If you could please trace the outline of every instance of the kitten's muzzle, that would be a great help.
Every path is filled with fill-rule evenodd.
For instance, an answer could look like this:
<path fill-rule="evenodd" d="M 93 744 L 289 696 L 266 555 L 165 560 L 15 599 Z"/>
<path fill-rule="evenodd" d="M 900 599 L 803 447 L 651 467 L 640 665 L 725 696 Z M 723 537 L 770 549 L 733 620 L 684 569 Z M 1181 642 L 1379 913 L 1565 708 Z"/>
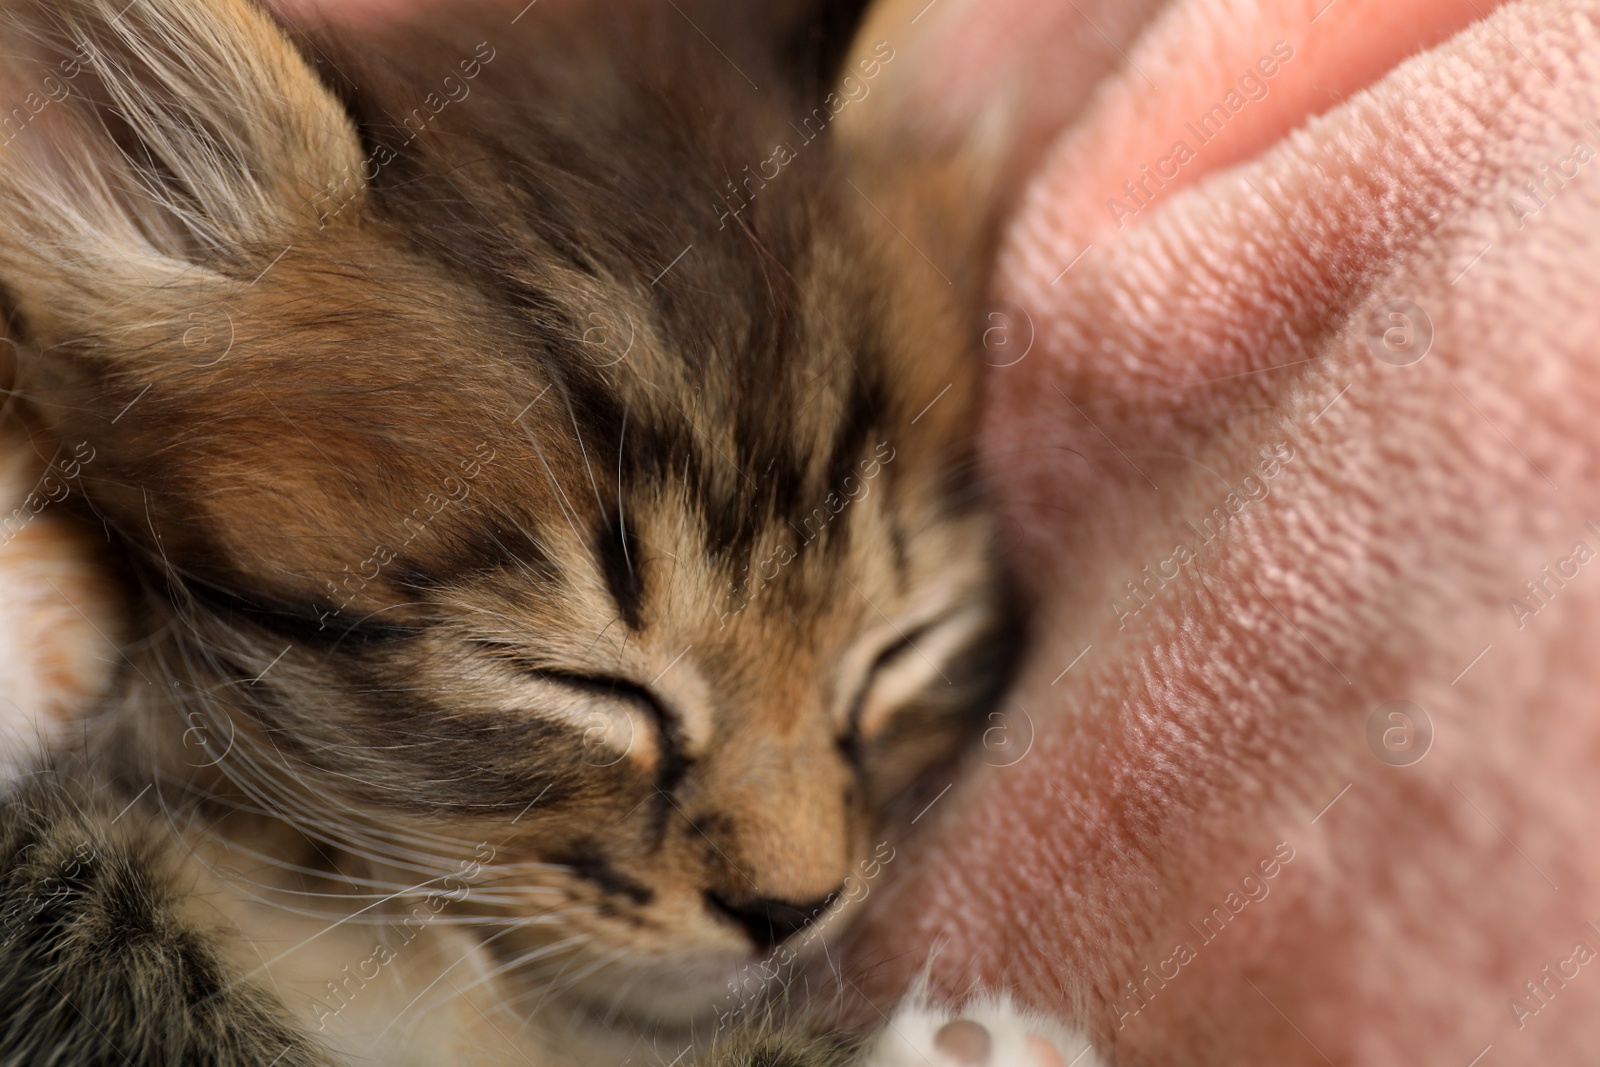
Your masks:
<path fill-rule="evenodd" d="M 736 901 L 711 892 L 704 893 L 708 908 L 713 914 L 738 924 L 747 932 L 759 952 L 764 954 L 812 922 L 820 919 L 840 894 L 838 889 L 821 898 L 807 902 L 793 902 L 771 898 L 764 898 Z"/>

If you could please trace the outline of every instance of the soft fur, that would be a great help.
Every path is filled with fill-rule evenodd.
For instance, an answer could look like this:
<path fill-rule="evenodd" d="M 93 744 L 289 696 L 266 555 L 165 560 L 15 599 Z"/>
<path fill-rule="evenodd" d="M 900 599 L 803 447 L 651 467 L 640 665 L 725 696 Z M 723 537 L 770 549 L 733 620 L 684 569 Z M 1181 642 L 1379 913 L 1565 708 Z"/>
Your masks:
<path fill-rule="evenodd" d="M 0 399 L 0 776 L 0 778 L 5 783 L 28 771 L 51 744 L 59 744 L 105 686 L 117 655 L 112 641 L 120 626 L 115 583 L 105 574 L 89 533 L 65 518 L 60 505 L 71 497 L 82 462 L 67 448 L 55 457 L 39 457 L 30 446 L 18 402 Z M 0 389 L 10 389 L 11 375 L 9 352 L 0 347 Z"/>
<path fill-rule="evenodd" d="M 625 22 L 543 4 L 512 25 L 500 9 L 451 12 L 450 26 L 402 27 L 355 50 L 328 34 L 297 41 L 241 0 L 8 4 L 0 83 L 17 96 L 52 88 L 0 151 L 0 268 L 38 447 L 88 447 L 67 511 L 94 516 L 126 578 L 131 606 L 110 692 L 50 765 L 18 786 L 3 815 L 17 934 L 0 947 L 0 1001 L 16 1062 L 100 1061 L 109 1047 L 140 1062 L 463 1062 L 552 1055 L 607 1059 L 645 1038 L 723 1037 L 712 1013 L 735 970 L 834 906 L 890 816 L 925 805 L 924 772 L 953 755 L 1003 676 L 1015 643 L 971 461 L 976 391 L 970 341 L 988 253 L 980 212 L 951 197 L 959 171 L 930 160 L 915 184 L 841 153 L 825 129 L 758 187 L 743 176 L 818 112 L 853 8 L 751 11 L 733 3 L 639 9 Z M 772 1059 L 728 1039 L 736 1059 Z"/>

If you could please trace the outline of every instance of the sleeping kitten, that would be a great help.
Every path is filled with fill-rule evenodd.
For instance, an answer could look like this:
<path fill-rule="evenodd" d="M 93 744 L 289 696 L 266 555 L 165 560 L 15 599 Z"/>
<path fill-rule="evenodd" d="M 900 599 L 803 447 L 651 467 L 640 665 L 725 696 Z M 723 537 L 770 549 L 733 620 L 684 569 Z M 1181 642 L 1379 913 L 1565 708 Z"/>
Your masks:
<path fill-rule="evenodd" d="M 975 372 L 970 343 L 988 227 L 939 160 L 876 168 L 831 128 L 864 94 L 831 92 L 859 5 L 638 4 L 623 19 L 583 2 L 457 9 L 375 40 L 291 36 L 244 0 L 69 0 L 6 4 L 0 92 L 15 102 L 0 150 L 0 270 L 18 354 L 18 386 L 55 441 L 94 450 L 77 475 L 85 507 L 121 556 L 131 603 L 119 667 L 83 735 L 13 787 L 0 819 L 6 917 L 0 927 L 0 1057 L 4 1062 L 419 1063 L 669 1060 L 695 1038 L 725 1062 L 841 1062 L 852 1043 L 773 1031 L 766 1009 L 726 997 L 740 969 L 774 952 L 806 956 L 798 930 L 833 924 L 896 816 L 927 803 L 926 772 L 953 757 L 1005 675 L 1016 641 L 972 468 Z M 888 41 L 848 57 L 853 85 L 867 84 L 896 54 Z M 972 1032 L 926 1030 L 927 1055 L 968 1056 Z M 990 1010 L 997 1062 L 1015 1062 L 1005 1014 Z"/>

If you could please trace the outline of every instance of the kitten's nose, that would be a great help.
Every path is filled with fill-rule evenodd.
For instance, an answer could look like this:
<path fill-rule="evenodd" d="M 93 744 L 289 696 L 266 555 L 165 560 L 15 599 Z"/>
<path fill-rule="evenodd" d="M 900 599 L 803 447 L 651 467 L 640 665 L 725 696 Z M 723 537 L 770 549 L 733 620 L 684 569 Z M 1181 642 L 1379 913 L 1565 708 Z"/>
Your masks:
<path fill-rule="evenodd" d="M 704 895 L 712 913 L 731 920 L 744 928 L 760 952 L 767 952 L 822 914 L 838 896 L 837 890 L 819 899 L 808 902 L 792 902 L 771 898 L 732 900 L 709 891 Z"/>

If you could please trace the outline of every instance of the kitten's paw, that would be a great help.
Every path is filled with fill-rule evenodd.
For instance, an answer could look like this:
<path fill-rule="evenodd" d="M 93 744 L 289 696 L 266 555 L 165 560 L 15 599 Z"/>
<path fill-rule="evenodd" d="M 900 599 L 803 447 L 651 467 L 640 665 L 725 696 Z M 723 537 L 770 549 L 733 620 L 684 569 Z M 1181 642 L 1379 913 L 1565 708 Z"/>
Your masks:
<path fill-rule="evenodd" d="M 119 630 L 116 584 L 103 570 L 96 542 L 83 531 L 47 509 L 57 497 L 50 492 L 71 489 L 70 478 L 48 477 L 18 427 L 7 423 L 0 404 L 0 786 L 12 783 L 35 766 L 44 750 L 81 720 L 108 682 L 118 654 L 110 636 Z"/>
<path fill-rule="evenodd" d="M 914 998 L 899 1008 L 888 1026 L 870 1047 L 862 1067 L 1103 1067 L 1103 1063 L 1092 1050 L 1088 1040 L 1056 1020 L 1019 1008 L 1003 995 L 977 998 L 955 1011 L 934 1007 Z"/>

